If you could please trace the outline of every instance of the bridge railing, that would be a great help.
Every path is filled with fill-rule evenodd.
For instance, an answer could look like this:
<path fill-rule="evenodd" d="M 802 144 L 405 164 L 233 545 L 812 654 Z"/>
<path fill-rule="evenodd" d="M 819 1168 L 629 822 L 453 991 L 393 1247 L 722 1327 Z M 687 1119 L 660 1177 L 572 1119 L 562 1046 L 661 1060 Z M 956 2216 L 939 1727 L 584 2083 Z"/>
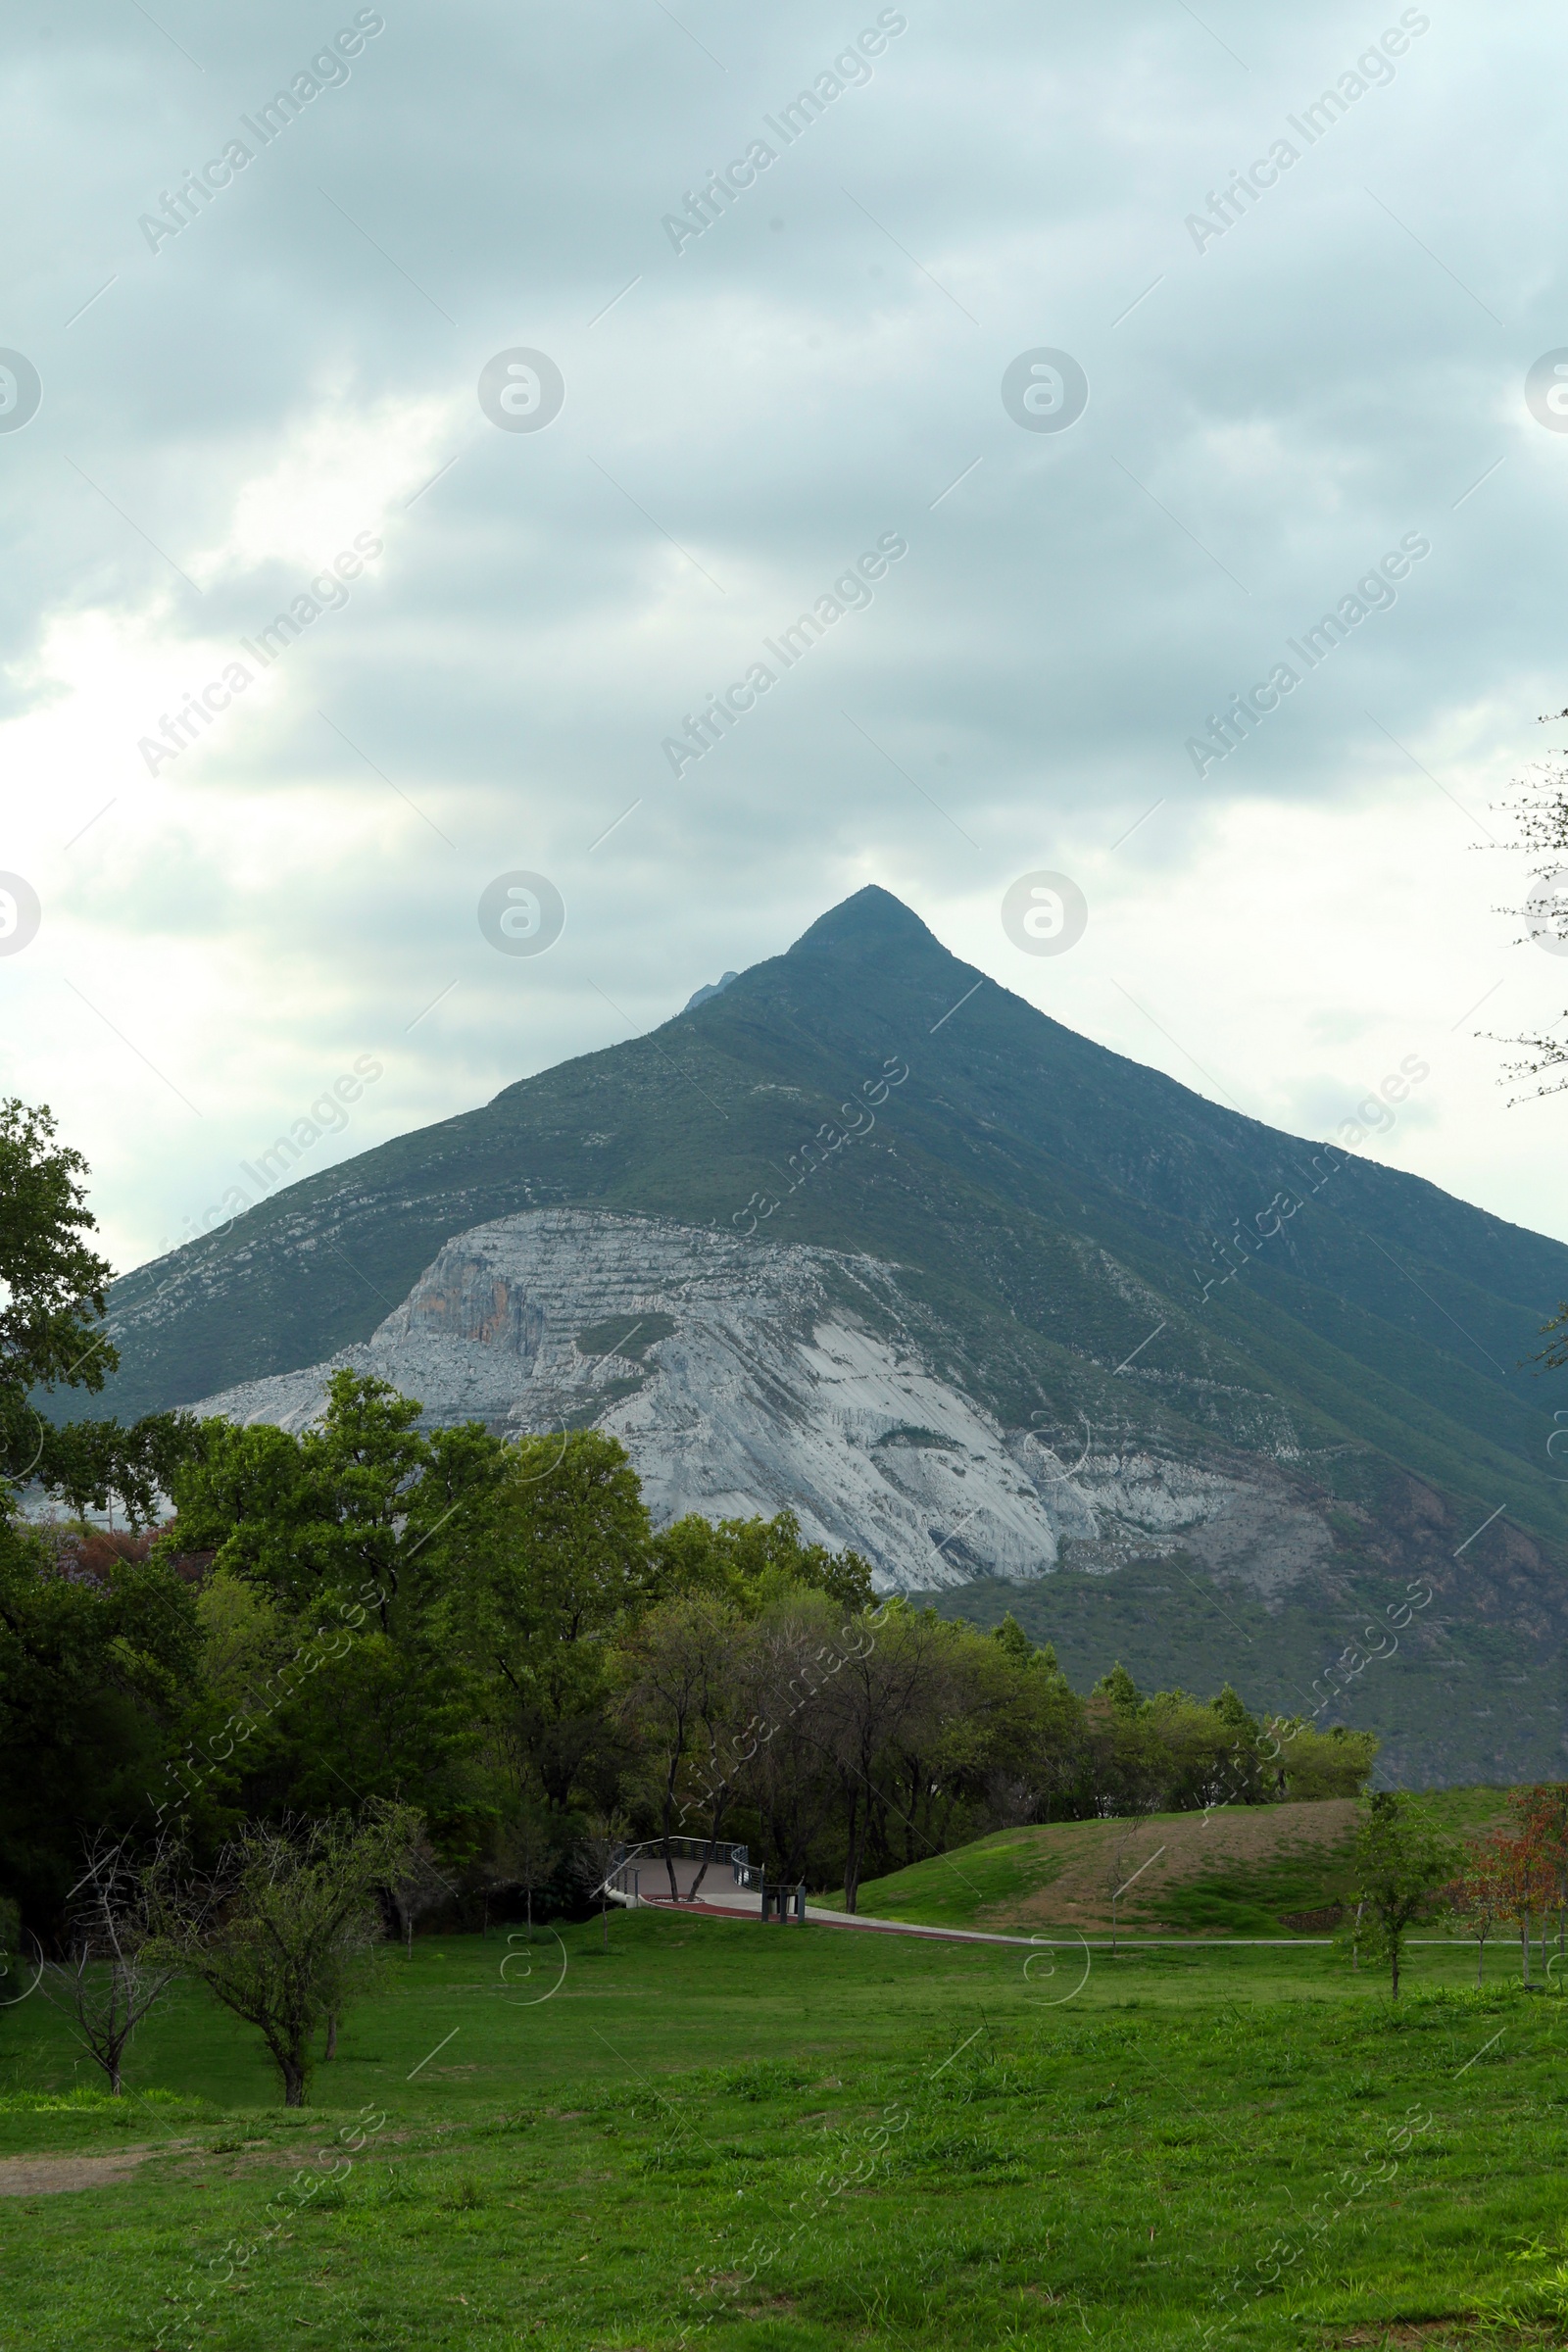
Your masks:
<path fill-rule="evenodd" d="M 751 1864 L 747 1845 L 673 1835 L 667 1841 L 667 1852 L 672 1860 L 706 1863 L 710 1871 L 730 1872 L 736 1885 L 747 1886 L 760 1883 L 760 1869 Z M 640 1902 L 640 1870 L 663 1870 L 665 1862 L 666 1842 L 662 1838 L 620 1848 L 601 1888 L 612 1899 L 633 1908 Z"/>
<path fill-rule="evenodd" d="M 768 1879 L 763 1864 L 752 1862 L 746 1845 L 681 1837 L 668 1840 L 669 1856 L 676 1861 L 705 1863 L 721 1876 L 727 1869 L 737 1886 L 757 1894 L 761 1919 L 793 1920 L 803 1925 L 806 1917 L 806 1886 Z M 645 1899 L 665 1900 L 668 1882 L 664 1841 L 661 1838 L 620 1849 L 601 1889 L 608 1898 L 628 1908 L 638 1907 Z M 640 1882 L 645 1869 L 650 1874 L 651 1897 L 642 1897 Z"/>

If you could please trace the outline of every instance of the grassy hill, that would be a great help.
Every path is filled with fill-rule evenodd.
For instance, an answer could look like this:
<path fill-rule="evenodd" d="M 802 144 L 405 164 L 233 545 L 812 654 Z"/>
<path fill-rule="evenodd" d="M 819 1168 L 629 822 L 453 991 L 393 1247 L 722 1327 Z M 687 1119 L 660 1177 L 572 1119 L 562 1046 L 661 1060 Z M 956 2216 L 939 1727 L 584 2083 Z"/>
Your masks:
<path fill-rule="evenodd" d="M 1131 1935 L 1273 1936 L 1328 1933 L 1326 1914 L 1346 1896 L 1356 1809 L 1350 1799 L 1166 1814 L 1035 1826 L 1004 1831 L 861 1886 L 858 1908 L 868 1917 L 1017 1935 L 1110 1931 L 1112 1886 L 1128 1886 L 1117 1909 L 1120 1928 Z M 1436 1825 L 1455 1836 L 1476 1835 L 1506 1820 L 1506 1788 L 1467 1788 L 1428 1793 L 1421 1806 Z"/>

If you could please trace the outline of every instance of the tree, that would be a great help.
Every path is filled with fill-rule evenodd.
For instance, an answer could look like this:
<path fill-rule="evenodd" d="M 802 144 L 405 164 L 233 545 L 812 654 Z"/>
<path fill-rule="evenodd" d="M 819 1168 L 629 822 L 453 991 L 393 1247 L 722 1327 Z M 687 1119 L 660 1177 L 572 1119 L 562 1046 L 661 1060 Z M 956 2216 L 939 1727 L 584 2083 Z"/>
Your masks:
<path fill-rule="evenodd" d="M 1030 1644 L 1019 1629 L 982 1637 L 963 1624 L 947 1624 L 938 1639 L 928 1690 L 890 1744 L 887 1773 L 888 1810 L 903 1821 L 903 1860 L 906 1863 L 1006 1821 L 1031 1821 L 1074 1761 L 1080 1743 L 1081 1712 L 1053 1660 Z"/>
<path fill-rule="evenodd" d="M 755 1616 L 767 1601 L 794 1588 L 820 1592 L 843 1612 L 859 1613 L 872 1605 L 869 1564 L 852 1548 L 836 1553 L 824 1545 L 804 1541 L 796 1514 L 786 1509 L 769 1520 L 758 1517 L 712 1523 L 696 1514 L 678 1520 L 652 1541 L 657 1588 L 662 1594 L 701 1589 L 720 1593 L 747 1616 Z"/>
<path fill-rule="evenodd" d="M 612 1740 L 609 1648 L 614 1631 L 645 1607 L 656 1582 L 651 1556 L 649 1519 L 635 1475 L 618 1441 L 591 1429 L 561 1439 L 525 1439 L 511 1448 L 487 1503 L 449 1614 L 456 1638 L 492 1684 L 492 1717 L 515 1757 L 523 1795 L 538 1793 L 560 1814 Z"/>
<path fill-rule="evenodd" d="M 1493 1838 L 1471 1856 L 1449 1890 L 1448 1907 L 1453 1918 L 1474 1930 L 1478 1948 L 1477 1988 L 1484 1984 L 1484 1946 L 1498 1920 L 1508 1916 L 1506 1904 L 1506 1855 L 1498 1850 L 1504 1841 Z"/>
<path fill-rule="evenodd" d="M 200 1682 L 200 1650 L 193 1592 L 170 1565 L 122 1537 L 78 1544 L 0 1517 L 0 1886 L 17 1894 L 29 1927 L 52 1936 L 79 1872 L 83 1844 L 101 1829 L 122 1836 L 146 1811 Z"/>
<path fill-rule="evenodd" d="M 24 1398 L 31 1389 L 70 1385 L 97 1391 L 119 1361 L 106 1337 L 95 1328 L 105 1311 L 107 1288 L 114 1269 L 85 1241 L 95 1222 L 85 1200 L 86 1161 L 79 1152 L 53 1145 L 56 1123 L 47 1105 L 30 1108 L 15 1098 L 0 1102 L 0 1388 Z"/>
<path fill-rule="evenodd" d="M 1154 1810 L 1170 1776 L 1170 1754 L 1158 1728 L 1162 1708 L 1144 1698 L 1130 1675 L 1118 1663 L 1094 1687 L 1085 1705 L 1084 1769 L 1087 1786 L 1080 1792 L 1089 1809 L 1108 1815 L 1133 1815 Z"/>
<path fill-rule="evenodd" d="M 1137 1715 L 1143 1704 L 1143 1697 L 1131 1675 L 1118 1661 L 1094 1687 L 1093 1695 L 1103 1695 L 1120 1714 L 1131 1717 Z"/>
<path fill-rule="evenodd" d="M 756 1808 L 764 1836 L 770 1876 L 789 1886 L 804 1881 L 813 1847 L 839 1793 L 829 1752 L 830 1663 L 824 1668 L 824 1655 L 842 1653 L 842 1611 L 825 1594 L 793 1587 L 763 1608 L 739 1650 L 740 1692 L 736 1712 L 742 1723 L 735 1739 L 732 1761 L 747 1801 Z"/>
<path fill-rule="evenodd" d="M 1564 1950 L 1564 1913 L 1568 1906 L 1568 1785 L 1540 1785 L 1510 1793 L 1509 1804 L 1518 1825 L 1518 1835 L 1533 1856 L 1533 1877 L 1542 1914 L 1542 1966 L 1546 1970 L 1546 1940 L 1548 1914 L 1554 1909 L 1557 1915 L 1559 1954 Z"/>
<path fill-rule="evenodd" d="M 508 1448 L 477 1423 L 424 1434 L 418 1427 L 423 1407 L 377 1378 L 343 1369 L 330 1376 L 321 1420 L 298 1436 L 265 1425 L 240 1427 L 217 1418 L 201 1424 L 196 1454 L 175 1478 L 179 1545 L 215 1552 L 215 1566 L 249 1578 L 292 1609 L 369 1589 L 382 1630 L 406 1642 L 425 1629 L 444 1598 L 454 1559 L 472 1536 L 508 1467 Z"/>
<path fill-rule="evenodd" d="M 671 1840 L 693 1802 L 701 1807 L 710 1847 L 718 1838 L 735 1793 L 738 1768 L 734 1734 L 740 1721 L 742 1620 L 728 1600 L 699 1592 L 681 1594 L 657 1604 L 625 1637 L 616 1662 L 623 1683 L 622 1715 L 645 1756 L 645 1787 L 658 1820 L 672 1901 L 679 1899 Z M 690 1893 L 694 1897 L 709 1864 L 706 1857 Z"/>
<path fill-rule="evenodd" d="M 856 1911 L 868 1842 L 873 1831 L 885 1838 L 885 1820 L 891 1797 L 889 1769 L 900 1743 L 921 1737 L 946 1668 L 945 1642 L 952 1630 L 929 1609 L 917 1612 L 903 1601 L 888 1602 L 867 1642 L 840 1651 L 843 1662 L 835 1665 L 826 1716 L 827 1744 L 839 1786 L 845 1839 L 844 1882 L 846 1911 Z"/>
<path fill-rule="evenodd" d="M 144 1865 L 134 1861 L 126 1841 L 99 1833 L 89 1843 L 84 1874 L 73 1890 L 66 1960 L 45 1962 L 40 1986 L 45 1998 L 67 2015 L 73 2034 L 105 2075 L 111 2096 L 122 2096 L 123 2056 L 137 2027 L 159 2001 L 175 1972 L 172 1961 L 152 1959 L 155 1915 L 170 1857 L 162 1845 Z"/>
<path fill-rule="evenodd" d="M 344 1814 L 317 1821 L 248 1826 L 221 1851 L 212 1875 L 166 1897 L 152 1955 L 190 1971 L 220 2004 L 260 2032 L 279 2075 L 286 2106 L 304 2105 L 312 2069 L 312 2037 L 325 2019 L 337 2016 L 366 1979 L 382 1928 L 377 1896 L 411 1870 L 422 1838 L 422 1817 L 406 1806 L 378 1804 L 358 1825 Z"/>
<path fill-rule="evenodd" d="M 1516 810 L 1522 838 L 1508 847 L 1522 848 L 1538 860 L 1529 870 L 1535 886 L 1525 906 L 1501 909 L 1529 919 L 1530 937 L 1558 951 L 1568 935 L 1564 905 L 1551 886 L 1568 848 L 1568 771 L 1559 769 L 1544 791 L 1533 783 L 1519 794 Z M 1526 1048 L 1530 1057 L 1504 1067 L 1504 1082 L 1516 1083 L 1568 1069 L 1568 1046 L 1548 1032 L 1543 1035 L 1518 1037 L 1497 1041 Z M 1568 1362 L 1568 1302 L 1560 1302 L 1556 1316 L 1542 1329 L 1555 1336 L 1541 1359 L 1551 1369 Z M 1557 1075 L 1553 1084 L 1536 1084 L 1521 1101 L 1555 1094 L 1568 1085 L 1568 1077 Z M 1543 724 L 1557 714 L 1544 714 Z"/>
<path fill-rule="evenodd" d="M 1300 1717 L 1275 1718 L 1265 1724 L 1265 1740 L 1276 1796 L 1292 1802 L 1360 1796 L 1370 1774 L 1381 1744 L 1377 1735 L 1338 1725 L 1323 1733 Z"/>
<path fill-rule="evenodd" d="M 175 1476 L 176 1520 L 167 1544 L 213 1553 L 211 1583 L 246 1586 L 268 1602 L 282 1658 L 265 1704 L 265 1731 L 249 1734 L 230 1780 L 236 1799 L 253 1814 L 330 1813 L 346 1796 L 397 1798 L 414 1788 L 445 1849 L 470 1854 L 481 1840 L 482 1811 L 463 1764 L 486 1736 L 484 1694 L 459 1605 L 468 1561 L 509 1464 L 509 1449 L 476 1423 L 428 1433 L 417 1428 L 421 1407 L 384 1383 L 344 1370 L 331 1378 L 321 1424 L 296 1437 L 277 1429 L 204 1422 L 198 1456 Z M 219 1747 L 234 1747 L 214 1725 Z"/>
<path fill-rule="evenodd" d="M 40 1427 L 32 1477 L 49 1492 L 62 1497 L 79 1519 L 91 1511 L 107 1512 L 112 1526 L 117 1500 L 131 1530 L 146 1528 L 159 1519 L 178 1469 L 193 1456 L 199 1444 L 199 1425 L 191 1414 L 167 1412 L 143 1417 L 127 1429 L 112 1417 Z"/>
<path fill-rule="evenodd" d="M 1105 1853 L 1102 1864 L 1102 1885 L 1112 1911 L 1112 1931 L 1111 1957 L 1116 1956 L 1119 1920 L 1119 1900 L 1142 1866 L 1133 1867 L 1133 1844 L 1127 1837 L 1115 1838 Z"/>
<path fill-rule="evenodd" d="M 627 1823 L 619 1813 L 604 1813 L 593 1816 L 579 1846 L 577 1867 L 579 1876 L 591 1898 L 598 1898 L 601 1910 L 603 1947 L 608 1952 L 608 1895 L 609 1880 L 624 1853 Z"/>
<path fill-rule="evenodd" d="M 1026 1666 L 1031 1748 L 1030 1774 L 1035 1784 L 1043 1820 L 1054 1819 L 1058 1806 L 1067 1810 L 1083 1781 L 1086 1761 L 1086 1714 L 1083 1700 L 1072 1690 L 1051 1643 L 1034 1650 Z"/>
<path fill-rule="evenodd" d="M 67 1498 L 77 1512 L 122 1500 L 132 1524 L 146 1525 L 155 1513 L 157 1494 L 191 1442 L 194 1424 L 188 1415 L 154 1414 L 127 1431 L 113 1419 L 58 1426 L 34 1410 L 33 1396 L 65 1387 L 99 1393 L 119 1358 L 101 1324 L 113 1268 L 87 1242 L 95 1223 L 85 1200 L 86 1161 L 78 1152 L 55 1144 L 56 1123 L 47 1106 L 30 1107 L 14 1098 L 0 1102 L 0 1508 L 14 1489 L 32 1480 Z"/>
<path fill-rule="evenodd" d="M 1364 1804 L 1358 1827 L 1354 1857 L 1354 1885 L 1360 1907 L 1357 1914 L 1359 1947 L 1372 1957 L 1389 1960 L 1392 1997 L 1397 1997 L 1404 1944 L 1411 1925 L 1427 1913 L 1437 1892 L 1452 1881 L 1464 1857 L 1455 1843 L 1433 1829 L 1406 1791 L 1373 1791 Z"/>
<path fill-rule="evenodd" d="M 1527 1831 L 1521 1836 L 1494 1839 L 1501 1915 L 1519 1927 L 1521 1944 L 1522 1982 L 1530 1984 L 1530 1921 L 1538 1906 L 1544 1910 L 1550 1898 L 1550 1885 L 1536 1838 Z"/>
<path fill-rule="evenodd" d="M 548 1824 L 532 1806 L 528 1806 L 506 1828 L 495 1859 L 493 1885 L 519 1889 L 525 1896 L 528 1938 L 532 1941 L 532 1906 L 535 1893 L 548 1884 L 556 1869 L 556 1847 Z"/>

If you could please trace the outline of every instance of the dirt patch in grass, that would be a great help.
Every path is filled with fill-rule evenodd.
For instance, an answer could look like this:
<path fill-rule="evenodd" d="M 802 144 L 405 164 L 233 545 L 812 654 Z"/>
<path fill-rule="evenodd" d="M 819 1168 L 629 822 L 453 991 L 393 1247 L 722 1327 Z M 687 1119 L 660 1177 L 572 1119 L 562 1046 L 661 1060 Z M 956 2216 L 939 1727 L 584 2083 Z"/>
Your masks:
<path fill-rule="evenodd" d="M 163 2151 L 151 2145 L 122 2148 L 102 2156 L 30 2156 L 0 2159 L 0 2196 L 25 2197 L 93 2188 L 127 2179 L 150 2157 Z"/>

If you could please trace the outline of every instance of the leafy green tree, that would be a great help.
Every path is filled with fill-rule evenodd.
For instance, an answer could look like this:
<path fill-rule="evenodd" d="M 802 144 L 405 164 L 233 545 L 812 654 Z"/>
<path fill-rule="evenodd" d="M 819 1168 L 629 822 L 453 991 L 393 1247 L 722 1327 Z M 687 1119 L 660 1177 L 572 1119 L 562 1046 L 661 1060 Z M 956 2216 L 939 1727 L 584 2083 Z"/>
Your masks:
<path fill-rule="evenodd" d="M 829 1713 L 836 1661 L 871 1637 L 844 1623 L 842 1609 L 823 1592 L 792 1585 L 768 1601 L 748 1627 L 740 1650 L 739 1726 L 721 1766 L 738 1777 L 743 1804 L 753 1808 L 769 1875 L 793 1886 L 807 1877 L 819 1837 L 838 1800 L 838 1783 L 832 1767 Z M 692 1792 L 695 1805 L 705 1794 L 700 1786 Z"/>
<path fill-rule="evenodd" d="M 984 1637 L 962 1623 L 950 1625 L 942 1638 L 941 1673 L 925 1707 L 912 1710 L 884 1766 L 891 1778 L 890 1833 L 906 1864 L 990 1827 L 1036 1819 L 1046 1811 L 1078 1763 L 1083 1715 L 1052 1654 L 1038 1650 L 1011 1621 Z"/>
<path fill-rule="evenodd" d="M 70 1385 L 97 1391 L 119 1360 L 99 1328 L 113 1268 L 83 1238 L 95 1228 L 83 1186 L 88 1164 L 79 1152 L 53 1143 L 57 1125 L 47 1106 L 29 1107 L 14 1098 L 0 1103 L 0 1389 L 24 1397 L 32 1388 Z"/>
<path fill-rule="evenodd" d="M 500 1828 L 489 1863 L 482 1876 L 487 1889 L 512 1890 L 523 1894 L 528 1937 L 532 1941 L 534 1896 L 550 1884 L 559 1863 L 558 1841 L 549 1819 L 537 1806 L 525 1803 L 517 1807 Z M 485 1916 L 488 1923 L 488 1891 Z"/>
<path fill-rule="evenodd" d="M 1084 1705 L 1084 1734 L 1079 1784 L 1075 1793 L 1075 1809 L 1082 1813 L 1103 1812 L 1120 1817 L 1140 1814 L 1157 1807 L 1170 1777 L 1170 1757 L 1159 1733 L 1159 1708 L 1145 1699 L 1127 1671 L 1117 1663 L 1092 1690 Z"/>
<path fill-rule="evenodd" d="M 739 1775 L 734 1762 L 745 1686 L 742 1658 L 749 1628 L 724 1596 L 699 1591 L 676 1594 L 654 1605 L 625 1635 L 615 1657 L 623 1687 L 621 1711 L 644 1760 L 643 1796 L 655 1817 L 663 1851 L 672 1901 L 678 1894 L 671 1840 L 685 1819 L 690 1799 L 700 1806 L 693 1832 L 716 1841 L 736 1793 Z"/>
<path fill-rule="evenodd" d="M 41 1423 L 34 1477 L 51 1493 L 63 1498 L 78 1518 L 94 1511 L 112 1514 L 118 1501 L 131 1530 L 146 1528 L 158 1519 L 179 1469 L 193 1454 L 199 1441 L 198 1424 L 190 1413 L 164 1412 L 143 1417 L 127 1429 L 111 1417 L 58 1425 Z"/>
<path fill-rule="evenodd" d="M 770 1519 L 760 1517 L 712 1523 L 698 1515 L 685 1516 L 652 1540 L 656 1587 L 662 1592 L 702 1590 L 721 1592 L 746 1615 L 755 1615 L 772 1598 L 794 1588 L 823 1592 L 844 1613 L 858 1613 L 872 1606 L 869 1563 L 851 1548 L 836 1553 L 823 1544 L 804 1541 L 796 1514 L 786 1509 Z"/>
<path fill-rule="evenodd" d="M 286 2106 L 304 2105 L 312 2073 L 314 2035 L 324 2021 L 335 2020 L 368 1981 L 383 1931 L 380 1898 L 414 1867 L 421 1841 L 422 1818 L 408 1806 L 377 1805 L 358 1824 L 344 1814 L 314 1821 L 248 1826 L 223 1849 L 213 1872 L 166 1897 L 149 1959 L 179 1965 L 202 1983 L 217 2001 L 261 2034 L 281 2082 Z"/>
<path fill-rule="evenodd" d="M 1014 1665 L 1028 1667 L 1037 1654 L 1035 1645 L 1008 1611 L 996 1627 L 992 1628 L 989 1637 Z"/>
<path fill-rule="evenodd" d="M 872 1642 L 848 1649 L 829 1689 L 828 1747 L 839 1786 L 844 1850 L 845 1910 L 855 1912 L 868 1852 L 888 1853 L 888 1813 L 897 1800 L 894 1786 L 900 1757 L 919 1756 L 931 1744 L 944 1697 L 952 1692 L 951 1642 L 956 1630 L 927 1609 L 918 1612 L 904 1601 L 892 1601 L 879 1612 Z"/>
<path fill-rule="evenodd" d="M 1128 1718 L 1136 1718 L 1144 1703 L 1143 1696 L 1132 1677 L 1118 1661 L 1094 1687 L 1091 1696 L 1102 1696 L 1117 1713 Z"/>
<path fill-rule="evenodd" d="M 418 1426 L 423 1407 L 378 1379 L 344 1369 L 331 1376 L 321 1421 L 299 1436 L 262 1425 L 240 1428 L 220 1419 L 202 1424 L 198 1455 L 175 1478 L 180 1547 L 214 1550 L 216 1566 L 248 1577 L 293 1609 L 351 1592 L 371 1592 L 382 1631 L 413 1633 L 442 1600 L 453 1558 L 473 1534 L 507 1467 L 507 1447 L 477 1424 L 424 1434 Z"/>
<path fill-rule="evenodd" d="M 214 1553 L 210 1589 L 236 1623 L 239 1587 L 258 1596 L 248 1624 L 254 1638 L 265 1624 L 266 1675 L 240 1707 L 212 1708 L 201 1751 L 239 1811 L 266 1816 L 332 1812 L 346 1797 L 394 1799 L 416 1789 L 447 1853 L 471 1853 L 480 1840 L 485 1801 L 468 1765 L 483 1740 L 484 1693 L 470 1658 L 454 1635 L 454 1611 L 509 1459 L 507 1447 L 476 1424 L 425 1434 L 418 1428 L 420 1406 L 378 1380 L 344 1370 L 332 1376 L 321 1422 L 298 1437 L 272 1428 L 203 1424 L 199 1453 L 174 1478 L 177 1517 L 169 1545 Z"/>
<path fill-rule="evenodd" d="M 1221 1728 L 1226 1744 L 1224 1771 L 1226 1786 L 1235 1792 L 1225 1801 L 1254 1804 L 1265 1800 L 1266 1792 L 1260 1727 L 1232 1686 L 1226 1683 L 1207 1710 Z"/>
<path fill-rule="evenodd" d="M 165 1760 L 175 1745 L 201 1673 L 199 1633 L 192 1591 L 171 1567 L 136 1544 L 97 1538 L 85 1548 L 0 1518 L 0 1886 L 20 1898 L 27 1924 L 50 1931 L 79 1871 L 82 1848 L 101 1829 L 123 1832 L 147 1816 L 149 1791 L 160 1788 Z"/>
<path fill-rule="evenodd" d="M 1381 1745 L 1377 1735 L 1336 1725 L 1324 1733 L 1301 1718 L 1272 1718 L 1267 1726 L 1264 1746 L 1275 1794 L 1289 1801 L 1309 1801 L 1359 1796 L 1368 1779 Z"/>
<path fill-rule="evenodd" d="M 617 1441 L 590 1429 L 562 1438 L 525 1439 L 512 1448 L 488 1500 L 450 1611 L 455 1632 L 492 1685 L 492 1710 L 500 1738 L 512 1759 L 518 1804 L 537 1792 L 560 1814 L 588 1773 L 613 1759 L 617 1749 L 608 1660 L 611 1635 L 645 1608 L 657 1584 L 648 1517 L 636 1476 Z M 602 1801 L 607 1791 L 597 1787 L 586 1793 Z"/>
<path fill-rule="evenodd" d="M 47 1106 L 30 1107 L 14 1098 L 0 1102 L 0 1509 L 8 1508 L 15 1489 L 32 1480 L 66 1498 L 77 1513 L 121 1501 L 132 1526 L 149 1524 L 175 1463 L 189 1449 L 195 1426 L 188 1415 L 150 1415 L 127 1430 L 110 1419 L 61 1426 L 35 1409 L 35 1399 L 63 1387 L 98 1393 L 119 1359 L 102 1324 L 112 1267 L 88 1243 L 95 1224 L 85 1200 L 86 1163 L 79 1152 L 55 1144 L 56 1124 Z"/>
<path fill-rule="evenodd" d="M 1402 1791 L 1372 1791 L 1363 1804 L 1356 1837 L 1353 1885 L 1359 1908 L 1354 1936 L 1360 1954 L 1389 1961 L 1392 1997 L 1397 1997 L 1404 1947 L 1410 1927 L 1430 1910 L 1437 1895 L 1460 1874 L 1465 1858 L 1461 1846 L 1435 1830 L 1410 1795 Z M 1342 1930 L 1342 1942 L 1350 1940 L 1351 1930 Z"/>

